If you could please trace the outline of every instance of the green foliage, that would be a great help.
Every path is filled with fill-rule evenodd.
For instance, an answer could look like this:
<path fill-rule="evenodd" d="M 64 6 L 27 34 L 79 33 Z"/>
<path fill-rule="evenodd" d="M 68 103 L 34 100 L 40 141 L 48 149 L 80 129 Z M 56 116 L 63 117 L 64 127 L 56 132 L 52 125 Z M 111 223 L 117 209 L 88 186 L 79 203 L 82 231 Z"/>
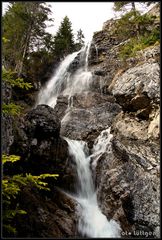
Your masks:
<path fill-rule="evenodd" d="M 152 33 L 145 37 L 145 35 L 142 39 L 144 46 L 147 46 L 145 47 L 155 44 L 157 42 L 161 43 L 160 42 L 160 33 L 159 29 L 155 28 L 154 28 L 152 32 Z"/>
<path fill-rule="evenodd" d="M 68 17 L 66 15 L 61 23 L 61 24 L 57 33 L 56 34 L 54 42 L 55 46 L 55 53 L 57 57 L 61 58 L 65 56 L 73 51 L 75 46 L 74 43 L 74 36 L 72 32 L 72 25 Z"/>
<path fill-rule="evenodd" d="M 7 70 L 3 68 L 2 73 L 2 77 L 3 81 L 7 82 L 7 83 L 13 87 L 15 87 L 15 86 L 23 89 L 28 90 L 31 88 L 32 88 L 32 84 L 31 83 L 25 82 L 24 81 L 22 78 L 18 78 L 16 77 L 16 73 L 10 70 L 7 71 Z"/>
<path fill-rule="evenodd" d="M 30 53 L 29 60 L 28 58 L 25 62 L 25 69 L 27 74 L 32 80 L 32 82 L 37 82 L 38 84 L 39 80 L 41 83 L 45 83 L 50 77 L 52 72 L 53 72 L 54 64 L 57 63 L 58 63 L 54 54 L 54 49 L 53 49 L 49 47 L 48 49 L 46 48 L 40 50 L 35 52 Z M 49 43 L 50 47 L 52 43 L 51 44 Z"/>
<path fill-rule="evenodd" d="M 14 72 L 10 70 L 7 71 L 4 67 L 2 70 L 2 80 L 8 84 L 12 87 L 17 87 L 22 89 L 29 90 L 31 87 L 32 89 L 32 84 L 24 81 L 22 78 L 17 78 L 17 74 Z M 15 116 L 18 116 L 22 113 L 23 107 L 12 102 L 8 103 L 9 104 L 3 103 L 2 106 L 2 111 L 3 113 Z"/>
<path fill-rule="evenodd" d="M 142 50 L 147 47 L 154 44 L 158 41 L 160 41 L 160 31 L 158 26 L 154 25 L 156 17 L 148 14 L 147 13 L 142 15 L 137 11 L 132 9 L 132 10 L 124 14 L 116 23 L 114 30 L 114 34 L 122 41 L 126 40 L 130 40 L 125 44 L 120 47 L 120 52 L 119 54 L 120 58 L 125 59 L 129 57 L 132 57 L 136 55 L 137 51 Z M 123 8 L 126 4 L 123 2 L 118 5 L 116 5 L 117 3 L 118 2 L 114 3 L 117 7 Z M 127 2 L 128 5 L 131 2 Z"/>
<path fill-rule="evenodd" d="M 53 20 L 48 16 L 51 12 L 49 7 L 47 7 L 45 2 L 23 2 L 11 2 L 8 9 L 3 17 L 2 22 L 2 30 L 3 38 L 8 40 L 3 45 L 3 55 L 5 67 L 9 68 L 18 72 L 21 73 L 24 62 L 30 52 L 44 44 L 44 37 L 47 35 L 46 30 L 46 23 Z"/>
<path fill-rule="evenodd" d="M 6 114 L 14 116 L 18 116 L 22 113 L 23 107 L 19 105 L 12 103 L 7 104 L 3 103 L 2 106 L 2 112 Z"/>
<path fill-rule="evenodd" d="M 115 3 L 114 1 L 114 5 L 113 10 L 117 12 L 123 12 L 121 11 L 126 12 L 128 8 L 129 9 L 132 11 L 136 11 L 136 2 L 120 1 L 121 2 L 116 1 Z M 143 7 L 147 7 L 151 5 L 152 3 L 156 3 L 151 1 L 149 2 L 139 2 L 137 3 L 143 6 Z"/>
<path fill-rule="evenodd" d="M 124 1 L 120 2 L 116 1 L 115 3 L 114 1 L 114 5 L 113 10 L 116 11 L 122 11 L 125 6 L 131 3 L 132 2 L 126 2 Z"/>
<path fill-rule="evenodd" d="M 47 182 L 41 181 L 41 179 L 50 178 L 48 177 L 56 178 L 60 175 L 56 174 L 42 174 L 38 176 L 34 176 L 30 174 L 26 174 L 25 179 L 29 185 L 29 183 L 31 184 L 32 182 L 33 186 L 34 186 L 41 190 L 43 189 L 46 190 L 51 190 L 47 187 L 48 183 Z"/>
<path fill-rule="evenodd" d="M 135 38 L 131 38 L 129 42 L 120 48 L 120 50 L 119 57 L 124 60 L 128 58 L 129 57 L 134 57 L 138 51 L 145 49 L 147 47 L 157 43 L 158 42 L 160 42 L 160 34 L 158 30 L 156 29 L 154 29 L 150 35 L 142 36 L 139 39 Z"/>
<path fill-rule="evenodd" d="M 8 42 L 8 41 L 9 40 L 4 37 L 2 37 L 2 43 L 4 44 Z"/>
<path fill-rule="evenodd" d="M 130 37 L 136 35 L 136 30 L 135 26 L 136 22 L 132 11 L 131 11 L 127 13 L 122 16 L 116 23 L 116 25 L 114 31 L 115 35 L 119 38 L 124 39 L 128 37 L 129 34 Z M 139 17 L 139 12 L 137 12 L 136 13 Z"/>
<path fill-rule="evenodd" d="M 11 176 L 3 176 L 2 183 L 2 191 L 3 211 L 3 231 L 8 233 L 9 234 L 16 234 L 16 230 L 14 226 L 12 226 L 14 218 L 15 218 L 17 214 L 27 214 L 27 212 L 26 211 L 19 208 L 18 198 L 17 198 L 21 191 L 24 186 L 33 187 L 35 187 L 41 190 L 51 190 L 47 187 L 48 183 L 43 181 L 41 180 L 43 180 L 50 177 L 54 178 L 58 178 L 58 174 L 42 174 L 38 176 L 34 176 L 26 173 L 25 177 L 21 174 L 19 174 Z M 2 162 L 4 165 L 7 161 L 13 163 L 21 159 L 19 158 L 21 157 L 14 155 L 10 155 L 10 156 L 3 154 L 2 157 Z M 14 200 L 14 205 L 13 203 Z"/>
<path fill-rule="evenodd" d="M 76 50 L 80 50 L 84 44 L 84 40 L 82 39 L 84 39 L 84 35 L 82 30 L 80 28 L 78 32 L 77 33 L 76 45 L 75 43 L 76 47 Z"/>
<path fill-rule="evenodd" d="M 134 17 L 134 13 L 135 12 L 131 11 L 122 16 L 116 23 L 116 25 L 114 31 L 114 32 L 119 38 L 126 39 L 129 37 L 138 37 L 147 33 L 151 33 L 149 29 L 152 25 L 156 17 L 145 14 L 141 15 L 140 12 L 136 11 L 136 15 Z"/>
<path fill-rule="evenodd" d="M 20 156 L 14 155 L 8 155 L 10 156 L 3 154 L 2 157 L 2 164 L 3 164 L 7 162 L 12 162 L 12 163 L 16 161 L 20 160 Z"/>

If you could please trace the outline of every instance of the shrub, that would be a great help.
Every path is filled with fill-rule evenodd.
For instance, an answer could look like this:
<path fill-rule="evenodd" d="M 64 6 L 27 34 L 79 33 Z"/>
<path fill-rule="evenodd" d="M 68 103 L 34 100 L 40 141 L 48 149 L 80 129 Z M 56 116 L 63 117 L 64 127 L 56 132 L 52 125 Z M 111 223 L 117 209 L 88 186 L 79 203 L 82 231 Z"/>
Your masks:
<path fill-rule="evenodd" d="M 22 110 L 23 110 L 23 107 L 19 105 L 12 103 L 7 104 L 3 103 L 2 106 L 2 112 L 9 115 L 15 116 L 19 116 L 20 115 Z"/>
<path fill-rule="evenodd" d="M 7 71 L 7 70 L 3 68 L 2 73 L 2 77 L 3 81 L 5 81 L 10 85 L 13 87 L 17 86 L 18 87 L 23 89 L 28 90 L 31 88 L 32 88 L 32 84 L 27 82 L 23 82 L 25 81 L 21 78 L 16 78 L 16 73 L 10 70 Z"/>
<path fill-rule="evenodd" d="M 2 207 L 3 215 L 2 217 L 3 221 L 3 233 L 5 233 L 5 235 L 10 235 L 15 236 L 16 232 L 16 228 L 13 225 L 13 221 L 17 214 L 26 214 L 28 213 L 24 210 L 19 208 L 18 196 L 21 192 L 24 186 L 35 187 L 39 189 L 47 190 L 51 190 L 48 187 L 48 183 L 44 181 L 41 181 L 49 177 L 53 177 L 54 178 L 58 177 L 58 174 L 42 174 L 38 176 L 34 176 L 26 173 L 24 177 L 22 174 L 19 174 L 11 176 L 3 176 L 2 181 L 2 197 L 3 209 Z M 9 162 L 13 163 L 19 160 L 20 160 L 20 156 L 12 155 L 7 155 L 3 154 L 2 157 L 2 164 L 6 164 L 4 163 Z"/>

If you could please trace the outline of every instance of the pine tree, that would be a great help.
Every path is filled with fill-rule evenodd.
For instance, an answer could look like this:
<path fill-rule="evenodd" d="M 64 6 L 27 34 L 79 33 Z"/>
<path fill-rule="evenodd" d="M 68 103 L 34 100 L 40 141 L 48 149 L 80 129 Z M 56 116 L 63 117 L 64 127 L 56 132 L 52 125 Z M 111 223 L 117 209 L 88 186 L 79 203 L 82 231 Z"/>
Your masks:
<path fill-rule="evenodd" d="M 139 11 L 137 10 L 135 2 L 126 2 L 122 1 L 124 2 L 114 2 L 114 11 L 121 12 L 121 10 L 124 14 L 119 22 L 120 23 L 121 21 L 122 28 L 122 32 L 126 34 L 124 35 L 130 34 L 130 36 L 135 36 L 139 39 L 141 34 L 143 34 L 143 29 L 147 30 L 146 29 L 146 27 L 147 25 L 152 23 L 152 19 L 148 17 L 147 18 L 147 14 L 141 15 Z M 150 4 L 155 2 L 142 2 L 144 3 L 139 3 L 144 6 L 149 6 Z M 127 6 L 132 8 L 128 11 L 126 11 Z"/>
<path fill-rule="evenodd" d="M 5 67 L 9 68 L 17 72 L 19 77 L 21 75 L 23 67 L 24 62 L 30 52 L 39 47 L 43 39 L 46 34 L 45 30 L 46 26 L 45 21 L 51 20 L 53 19 L 49 19 L 48 14 L 50 14 L 50 9 L 46 6 L 44 2 L 10 2 L 8 10 L 2 19 L 3 23 L 2 28 L 3 26 L 3 37 L 8 40 L 3 47 L 3 56 Z"/>
<path fill-rule="evenodd" d="M 76 50 L 80 50 L 84 44 L 84 40 L 82 39 L 84 39 L 84 35 L 82 30 L 80 28 L 77 32 L 76 46 Z"/>
<path fill-rule="evenodd" d="M 124 2 L 114 2 L 114 10 L 117 11 L 123 11 L 126 6 L 131 5 L 131 13 L 130 11 L 131 15 L 128 17 L 132 18 L 130 17 L 134 17 L 134 19 L 137 17 L 138 13 L 136 9 L 135 2 L 126 2 L 122 1 Z M 134 28 L 135 26 L 137 36 L 139 39 L 139 27 L 138 22 L 135 21 Z"/>
<path fill-rule="evenodd" d="M 66 15 L 61 23 L 61 24 L 57 33 L 56 34 L 54 44 L 55 42 L 55 53 L 58 58 L 61 58 L 74 51 L 75 44 L 74 43 L 74 37 L 72 29 L 72 25 L 68 17 Z"/>
<path fill-rule="evenodd" d="M 160 38 L 159 27 L 155 22 L 156 16 L 151 15 L 146 13 L 145 14 L 141 14 L 136 8 L 135 2 L 115 2 L 114 5 L 114 10 L 117 11 L 123 11 L 124 14 L 121 17 L 117 22 L 116 20 L 114 34 L 122 41 L 126 40 L 130 40 L 122 46 L 121 47 L 120 51 L 120 55 L 123 59 L 128 57 L 133 56 L 140 50 L 144 49 L 146 47 L 156 43 L 157 42 L 159 42 Z M 151 5 L 147 2 L 140 3 L 146 6 Z M 126 9 L 127 5 L 128 6 L 132 8 L 130 10 Z M 150 2 L 153 3 L 155 2 Z"/>

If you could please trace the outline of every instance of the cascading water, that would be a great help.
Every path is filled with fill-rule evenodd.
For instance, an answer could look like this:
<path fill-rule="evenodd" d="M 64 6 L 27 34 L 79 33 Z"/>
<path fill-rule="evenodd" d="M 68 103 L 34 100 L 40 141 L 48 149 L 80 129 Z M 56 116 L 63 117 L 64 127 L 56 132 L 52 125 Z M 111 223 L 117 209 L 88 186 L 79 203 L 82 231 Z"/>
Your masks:
<path fill-rule="evenodd" d="M 52 77 L 47 84 L 45 88 L 41 89 L 40 93 L 39 93 L 36 105 L 41 104 L 46 104 L 52 107 L 54 107 L 56 103 L 58 95 L 67 95 L 69 99 L 69 103 L 70 101 L 72 96 L 77 93 L 80 93 L 85 90 L 88 90 L 90 83 L 91 83 L 92 75 L 90 71 L 88 71 L 88 59 L 89 51 L 91 43 L 90 42 L 87 46 L 83 47 L 80 51 L 72 53 L 65 58 L 58 68 L 55 73 Z M 78 68 L 76 71 L 72 72 L 68 69 L 78 55 L 80 57 L 79 62 L 82 63 Z"/>
<path fill-rule="evenodd" d="M 93 152 L 91 156 L 91 159 L 93 159 L 92 164 L 92 168 L 96 169 L 97 162 L 101 155 L 105 152 L 109 152 L 109 151 L 111 147 L 111 146 L 110 142 L 113 136 L 110 132 L 110 127 L 102 131 L 95 141 L 93 147 L 92 152 Z"/>
<path fill-rule="evenodd" d="M 88 156 L 86 143 L 82 141 L 72 140 L 65 138 L 68 143 L 69 147 L 69 152 L 73 157 L 76 163 L 77 172 L 78 176 L 78 183 L 77 194 L 75 198 L 79 204 L 78 214 L 79 212 L 78 233 L 83 237 L 120 237 L 120 226 L 113 220 L 108 221 L 105 215 L 104 216 L 99 208 L 97 201 L 97 198 L 93 181 L 90 168 L 90 162 L 91 156 Z M 98 144 L 96 150 L 98 154 L 103 150 Z M 104 141 L 103 139 L 100 143 Z"/>
<path fill-rule="evenodd" d="M 97 197 L 91 173 L 90 166 L 91 158 L 94 158 L 94 164 L 91 166 L 95 166 L 99 156 L 102 152 L 106 150 L 106 146 L 105 141 L 109 141 L 111 137 L 107 138 L 109 132 L 105 129 L 105 133 L 103 133 L 97 141 L 94 147 L 92 156 L 88 156 L 88 149 L 85 142 L 81 141 L 72 140 L 65 138 L 68 143 L 69 147 L 69 151 L 75 160 L 78 177 L 76 196 L 72 196 L 77 200 L 80 206 L 78 210 L 79 215 L 78 230 L 79 234 L 84 237 L 120 237 L 120 228 L 118 224 L 113 220 L 108 221 L 105 215 L 103 215 L 98 205 L 97 201 Z M 83 92 L 89 89 L 92 78 L 92 73 L 88 69 L 88 57 L 91 43 L 90 43 L 78 52 L 73 53 L 67 56 L 63 61 L 58 68 L 56 72 L 46 85 L 46 87 L 41 90 L 38 96 L 37 104 L 46 104 L 52 107 L 56 105 L 57 97 L 60 95 L 68 96 L 68 108 L 67 112 L 62 120 L 63 123 L 68 117 L 68 110 L 70 111 L 71 107 L 73 107 L 73 98 L 74 94 Z M 74 61 L 74 60 L 79 57 L 79 63 L 75 69 L 71 71 L 70 68 Z"/>

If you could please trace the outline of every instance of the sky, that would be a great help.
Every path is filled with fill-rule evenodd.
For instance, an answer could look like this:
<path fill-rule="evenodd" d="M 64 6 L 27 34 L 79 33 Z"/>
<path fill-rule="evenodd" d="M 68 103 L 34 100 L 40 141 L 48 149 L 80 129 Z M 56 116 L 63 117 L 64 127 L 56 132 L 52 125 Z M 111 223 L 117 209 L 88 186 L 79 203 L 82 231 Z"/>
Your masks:
<path fill-rule="evenodd" d="M 73 33 L 75 33 L 76 34 L 79 29 L 82 29 L 86 41 L 90 41 L 94 32 L 97 31 L 102 30 L 102 27 L 103 23 L 114 16 L 113 9 L 112 11 L 113 4 L 112 2 L 108 3 L 109 2 L 57 2 L 50 4 L 52 6 L 53 16 L 55 20 L 54 21 L 54 25 L 56 25 L 52 28 L 48 30 L 50 31 L 54 31 L 59 28 L 60 23 L 66 15 L 67 15 L 72 23 Z"/>
<path fill-rule="evenodd" d="M 66 15 L 68 16 L 72 24 L 72 27 L 73 31 L 75 37 L 77 32 L 81 28 L 85 37 L 85 41 L 87 42 L 91 40 L 93 33 L 97 31 L 102 30 L 102 26 L 105 21 L 114 17 L 114 13 L 112 9 L 113 5 L 113 2 L 49 2 L 47 3 L 51 5 L 51 9 L 53 13 L 50 17 L 54 18 L 54 23 L 53 21 L 54 26 L 46 29 L 52 34 L 55 34 L 59 27 L 61 22 Z M 7 6 L 7 3 L 3 2 L 2 5 L 2 14 L 4 13 Z"/>
<path fill-rule="evenodd" d="M 52 13 L 49 17 L 54 18 L 53 26 L 47 28 L 47 31 L 51 33 L 51 34 L 55 34 L 57 31 L 59 27 L 61 22 L 66 15 L 68 16 L 72 24 L 73 33 L 76 38 L 77 31 L 81 28 L 85 37 L 85 42 L 89 42 L 92 38 L 94 32 L 102 30 L 103 23 L 109 19 L 117 17 L 117 13 L 114 12 L 113 9 L 114 2 L 47 2 L 47 4 L 50 4 Z M 7 2 L 2 2 L 2 13 L 3 15 L 8 4 Z"/>

